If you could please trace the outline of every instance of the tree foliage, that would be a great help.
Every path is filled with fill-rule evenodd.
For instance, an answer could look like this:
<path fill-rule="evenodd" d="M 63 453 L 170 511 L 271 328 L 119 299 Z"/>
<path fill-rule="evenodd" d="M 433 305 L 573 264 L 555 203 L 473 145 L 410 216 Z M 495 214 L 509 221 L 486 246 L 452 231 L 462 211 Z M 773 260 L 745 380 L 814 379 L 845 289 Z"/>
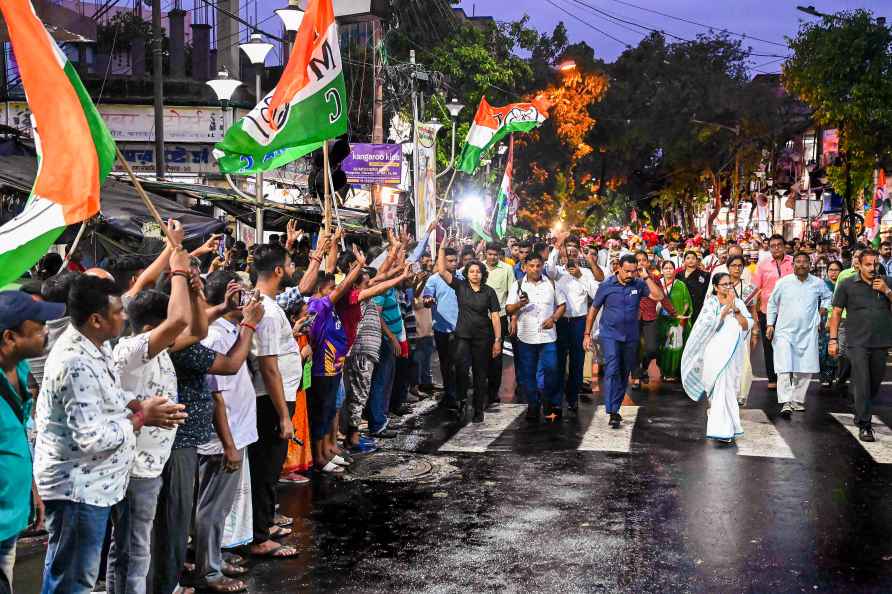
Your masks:
<path fill-rule="evenodd" d="M 866 177 L 879 161 L 887 160 L 892 154 L 892 30 L 874 20 L 869 10 L 859 10 L 826 17 L 820 21 L 803 23 L 796 37 L 789 41 L 793 54 L 783 65 L 783 85 L 812 109 L 816 122 L 826 127 L 839 129 L 841 155 L 858 177 Z M 847 176 L 831 170 L 830 177 L 835 189 L 841 193 L 845 192 Z"/>

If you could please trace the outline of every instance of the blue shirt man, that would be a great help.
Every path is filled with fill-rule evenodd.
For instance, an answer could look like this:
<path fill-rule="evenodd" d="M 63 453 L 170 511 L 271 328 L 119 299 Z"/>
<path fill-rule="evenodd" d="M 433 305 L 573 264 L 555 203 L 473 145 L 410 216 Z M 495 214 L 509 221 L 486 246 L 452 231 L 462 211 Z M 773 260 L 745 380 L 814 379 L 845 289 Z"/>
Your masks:
<path fill-rule="evenodd" d="M 428 279 L 422 294 L 424 299 L 425 305 L 433 309 L 432 321 L 435 343 L 439 359 L 445 394 L 442 404 L 446 407 L 456 407 L 455 376 L 455 349 L 454 332 L 458 318 L 458 306 L 455 292 L 438 273 Z M 455 250 L 448 247 L 445 251 L 447 269 L 456 276 L 457 254 Z M 429 303 L 432 297 L 433 303 Z"/>
<path fill-rule="evenodd" d="M 663 292 L 651 277 L 649 271 L 637 263 L 634 255 L 626 254 L 620 258 L 620 266 L 616 273 L 601 283 L 589 311 L 586 323 L 585 347 L 590 348 L 592 327 L 598 313 L 602 311 L 599 324 L 599 340 L 605 367 L 604 399 L 606 412 L 610 415 L 610 426 L 618 429 L 622 421 L 619 410 L 627 388 L 629 375 L 637 365 L 639 342 L 639 308 L 641 299 L 648 298 L 659 302 L 663 297 Z"/>
<path fill-rule="evenodd" d="M 432 297 L 436 300 L 433 306 L 433 328 L 435 332 L 444 333 L 450 333 L 454 331 L 458 317 L 458 306 L 455 292 L 442 278 L 438 273 L 428 279 L 423 292 L 423 297 Z"/>
<path fill-rule="evenodd" d="M 32 517 L 32 503 L 36 510 L 35 523 L 43 523 L 43 505 L 38 496 L 33 496 L 32 459 L 26 428 L 31 419 L 31 411 L 34 400 L 28 386 L 29 365 L 26 359 L 42 355 L 46 342 L 47 332 L 45 322 L 63 317 L 65 310 L 64 304 L 34 301 L 26 293 L 19 291 L 0 291 L 0 367 L 4 368 L 0 376 L 0 453 L 0 474 L 5 478 L 0 483 L 0 592 L 8 592 L 12 590 L 16 543 L 19 533 L 27 527 Z"/>

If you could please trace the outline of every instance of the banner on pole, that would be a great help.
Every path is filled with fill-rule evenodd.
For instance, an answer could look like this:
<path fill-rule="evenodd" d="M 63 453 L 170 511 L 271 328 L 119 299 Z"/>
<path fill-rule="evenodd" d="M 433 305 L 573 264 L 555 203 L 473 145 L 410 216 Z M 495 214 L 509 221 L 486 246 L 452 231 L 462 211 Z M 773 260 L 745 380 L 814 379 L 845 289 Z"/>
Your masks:
<path fill-rule="evenodd" d="M 436 176 L 436 139 L 438 130 L 442 127 L 440 124 L 416 122 L 415 133 L 416 166 L 414 184 L 415 208 L 415 238 L 421 238 L 427 228 L 437 215 Z"/>
<path fill-rule="evenodd" d="M 351 143 L 351 152 L 341 164 L 342 171 L 346 174 L 348 184 L 388 184 L 395 185 L 401 183 L 402 163 L 402 146 L 397 144 L 381 144 Z"/>

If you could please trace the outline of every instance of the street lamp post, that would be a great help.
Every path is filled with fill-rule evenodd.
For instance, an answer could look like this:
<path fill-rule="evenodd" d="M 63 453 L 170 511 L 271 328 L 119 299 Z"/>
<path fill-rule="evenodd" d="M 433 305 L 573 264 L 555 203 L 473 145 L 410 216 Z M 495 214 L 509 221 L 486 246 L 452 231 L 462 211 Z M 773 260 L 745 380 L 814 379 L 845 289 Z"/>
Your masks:
<path fill-rule="evenodd" d="M 240 48 L 247 56 L 255 69 L 255 91 L 258 104 L 263 100 L 261 86 L 261 75 L 267 55 L 272 48 L 272 44 L 264 42 L 262 36 L 258 33 L 253 33 L 250 38 L 249 42 L 240 44 Z M 258 245 L 263 243 L 263 210 L 262 206 L 263 196 L 263 173 L 258 171 L 255 178 L 256 216 L 255 232 L 256 236 L 255 241 Z"/>
<path fill-rule="evenodd" d="M 287 34 L 286 35 L 288 42 L 284 52 L 286 57 L 284 59 L 286 63 L 291 51 L 291 47 L 294 41 L 296 33 L 299 29 L 305 13 L 299 6 L 296 0 L 289 0 L 288 6 L 284 8 L 276 9 L 275 13 L 279 16 L 282 21 Z"/>

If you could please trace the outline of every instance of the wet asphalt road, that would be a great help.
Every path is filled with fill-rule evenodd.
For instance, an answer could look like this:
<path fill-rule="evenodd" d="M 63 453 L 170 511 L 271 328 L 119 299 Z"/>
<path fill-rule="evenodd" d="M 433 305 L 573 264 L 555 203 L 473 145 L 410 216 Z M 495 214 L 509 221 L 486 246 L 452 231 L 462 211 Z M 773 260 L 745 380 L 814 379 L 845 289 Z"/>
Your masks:
<path fill-rule="evenodd" d="M 280 489 L 281 512 L 296 518 L 294 535 L 287 541 L 302 549 L 298 559 L 254 563 L 249 582 L 251 592 L 806 592 L 892 592 L 892 464 L 879 464 L 831 413 L 851 413 L 847 400 L 811 384 L 807 411 L 788 421 L 778 418 L 776 400 L 763 381 L 755 381 L 747 409 L 764 410 L 773 438 L 759 439 L 765 455 L 743 456 L 744 447 L 722 446 L 704 440 L 705 405 L 690 401 L 677 385 L 653 384 L 631 395 L 638 412 L 626 452 L 579 451 L 588 435 L 611 432 L 603 414 L 592 419 L 595 404 L 582 404 L 580 417 L 552 426 L 531 426 L 519 416 L 478 452 L 440 452 L 460 428 L 446 413 L 435 410 L 411 419 L 400 437 L 387 445 L 390 450 L 426 454 L 447 476 L 431 481 L 388 482 L 321 478 L 306 486 L 287 486 Z M 20 592 L 36 592 L 41 561 L 39 552 L 19 559 L 16 582 Z M 892 427 L 892 386 L 885 386 L 876 415 Z"/>

